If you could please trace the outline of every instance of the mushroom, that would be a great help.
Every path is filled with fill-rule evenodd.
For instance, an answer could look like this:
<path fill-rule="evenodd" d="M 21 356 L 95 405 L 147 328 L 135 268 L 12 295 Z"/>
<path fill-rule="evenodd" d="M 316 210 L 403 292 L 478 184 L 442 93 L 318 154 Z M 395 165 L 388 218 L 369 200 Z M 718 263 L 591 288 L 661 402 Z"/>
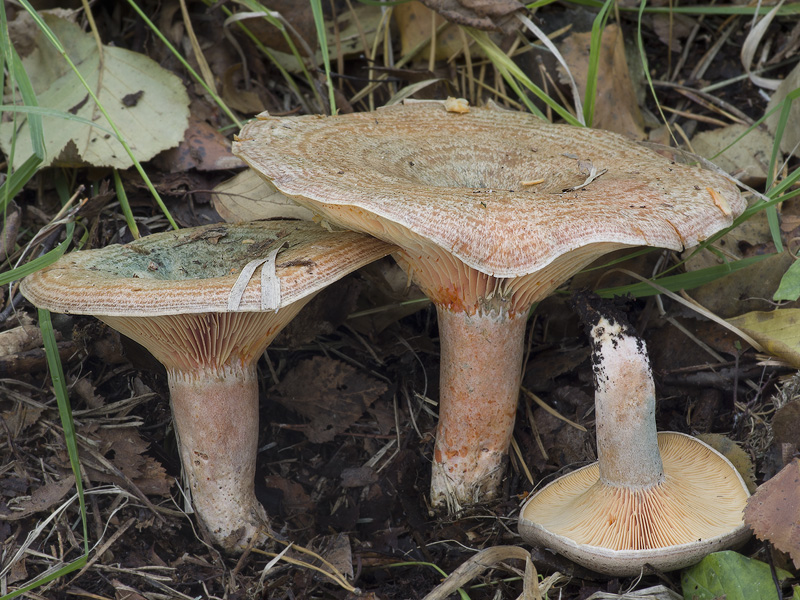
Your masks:
<path fill-rule="evenodd" d="M 513 430 L 521 371 L 524 334 L 529 309 L 586 265 L 607 252 L 626 247 L 645 245 L 681 250 L 694 245 L 728 225 L 746 206 L 735 185 L 721 176 L 695 166 L 682 165 L 610 132 L 547 123 L 530 114 L 475 107 L 464 113 L 449 112 L 441 103 L 419 103 L 337 116 L 259 117 L 245 126 L 233 146 L 234 152 L 287 196 L 331 222 L 384 239 L 400 247 L 394 258 L 436 305 L 441 345 L 439 420 L 433 459 L 431 497 L 434 505 L 455 509 L 496 496 Z"/>
<path fill-rule="evenodd" d="M 645 346 L 621 314 L 599 307 L 594 300 L 579 304 L 592 338 L 598 461 L 559 478 L 535 493 L 522 508 L 519 520 L 519 533 L 529 543 L 551 549 L 584 566 L 610 575 L 635 575 L 647 564 L 664 571 L 682 568 L 699 561 L 704 555 L 742 543 L 750 535 L 742 516 L 749 492 L 740 474 L 726 458 L 706 444 L 684 433 L 656 432 L 654 383 Z"/>
<path fill-rule="evenodd" d="M 348 273 L 394 250 L 384 242 L 348 230 L 331 234 L 315 224 L 296 220 L 213 225 L 155 234 L 127 244 L 86 251 L 73 252 L 22 281 L 22 292 L 35 306 L 57 312 L 93 315 L 147 348 L 166 367 L 174 421 L 183 468 L 199 523 L 209 539 L 228 551 L 237 551 L 261 540 L 269 521 L 253 490 L 259 430 L 257 360 L 275 336 L 317 292 Z M 272 306 L 265 306 L 263 293 L 273 289 Z M 263 262 L 261 279 L 249 277 Z"/>

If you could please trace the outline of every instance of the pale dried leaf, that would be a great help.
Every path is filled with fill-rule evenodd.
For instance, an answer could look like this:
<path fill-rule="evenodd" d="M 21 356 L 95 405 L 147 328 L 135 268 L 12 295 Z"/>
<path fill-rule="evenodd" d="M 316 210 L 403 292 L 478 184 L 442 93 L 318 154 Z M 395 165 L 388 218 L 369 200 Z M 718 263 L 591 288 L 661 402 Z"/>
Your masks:
<path fill-rule="evenodd" d="M 792 154 L 796 157 L 800 155 L 800 101 L 796 100 L 792 102 L 787 123 L 780 141 L 780 147 L 783 152 Z M 797 64 L 778 87 L 769 102 L 766 112 L 770 112 L 787 99 L 789 94 L 800 88 L 800 64 Z M 775 134 L 779 123 L 782 109 L 778 109 L 766 118 L 765 122 L 770 132 Z"/>
<path fill-rule="evenodd" d="M 794 366 L 800 369 L 800 309 L 778 309 L 773 311 L 753 311 L 728 320 L 732 324 L 751 336 L 762 345 L 767 352 L 788 362 Z"/>
<path fill-rule="evenodd" d="M 748 127 L 741 124 L 733 124 L 728 126 L 698 133 L 692 140 L 692 145 L 695 152 L 700 155 L 711 160 L 719 167 L 748 185 L 757 186 L 763 183 L 767 177 L 767 172 L 774 142 L 773 136 L 760 128 L 754 128 L 741 139 L 736 140 L 747 131 Z M 778 155 L 778 162 L 783 159 Z"/>
<path fill-rule="evenodd" d="M 212 201 L 215 209 L 226 222 L 234 222 L 279 218 L 295 218 L 309 221 L 313 219 L 313 212 L 306 208 L 299 206 L 292 200 L 278 191 L 274 186 L 260 177 L 252 169 L 248 169 L 217 185 L 212 194 Z"/>
<path fill-rule="evenodd" d="M 45 12 L 42 17 L 58 37 L 82 75 L 121 132 L 138 161 L 148 160 L 162 150 L 178 145 L 188 124 L 188 96 L 180 79 L 144 55 L 113 46 L 103 46 L 102 58 L 92 35 L 84 32 L 75 24 Z M 111 128 L 77 77 L 43 33 L 37 29 L 33 51 L 23 59 L 23 65 L 31 80 L 40 106 L 62 111 L 96 123 L 98 127 L 56 117 L 43 117 L 46 158 L 41 166 L 101 166 L 125 169 L 133 164 L 120 142 L 109 132 Z M 15 169 L 33 153 L 28 125 L 26 121 L 0 125 L 0 147 L 8 154 L 12 138 L 16 137 L 14 164 Z M 18 18 L 31 18 L 22 11 Z"/>

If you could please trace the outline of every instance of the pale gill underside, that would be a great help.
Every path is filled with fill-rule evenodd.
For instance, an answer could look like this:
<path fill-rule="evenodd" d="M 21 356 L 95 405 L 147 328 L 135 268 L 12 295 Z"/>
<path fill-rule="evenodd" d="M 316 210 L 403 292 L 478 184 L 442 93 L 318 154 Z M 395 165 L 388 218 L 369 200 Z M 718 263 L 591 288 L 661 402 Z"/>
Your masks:
<path fill-rule="evenodd" d="M 571 473 L 550 484 L 535 495 L 524 508 L 520 519 L 540 526 L 541 543 L 546 544 L 549 536 L 566 538 L 577 544 L 615 550 L 635 550 L 663 548 L 726 535 L 742 526 L 744 508 L 748 494 L 740 478 L 727 461 L 707 446 L 688 436 L 671 433 L 659 433 L 659 443 L 665 474 L 663 482 L 653 488 L 642 490 L 611 488 L 600 483 L 597 463 Z"/>

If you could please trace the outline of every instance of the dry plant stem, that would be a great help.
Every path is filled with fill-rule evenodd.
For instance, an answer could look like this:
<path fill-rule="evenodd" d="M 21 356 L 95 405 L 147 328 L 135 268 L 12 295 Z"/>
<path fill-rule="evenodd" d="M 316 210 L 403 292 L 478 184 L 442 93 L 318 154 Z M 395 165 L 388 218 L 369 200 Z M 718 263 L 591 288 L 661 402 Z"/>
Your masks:
<path fill-rule="evenodd" d="M 594 349 L 596 392 L 595 398 L 598 459 L 601 480 L 610 486 L 630 488 L 646 488 L 660 483 L 663 478 L 663 467 L 658 447 L 655 414 L 655 390 L 648 357 L 643 343 L 637 338 L 626 333 L 619 324 L 602 317 L 592 329 Z"/>
<path fill-rule="evenodd" d="M 505 310 L 486 312 L 479 311 L 471 315 L 463 311 L 453 311 L 443 306 L 437 306 L 441 351 L 439 423 L 434 454 L 431 491 L 433 505 L 447 506 L 451 513 L 462 506 L 493 498 L 498 489 L 513 430 L 520 382 L 526 320 L 526 312 L 509 315 Z"/>
<path fill-rule="evenodd" d="M 255 362 L 245 366 L 238 364 L 189 372 L 170 370 L 168 376 L 174 422 L 178 437 L 183 468 L 189 484 L 195 509 L 199 520 L 210 538 L 224 548 L 243 548 L 250 540 L 261 541 L 268 526 L 267 515 L 255 496 L 253 485 L 255 474 L 259 428 L 258 387 Z"/>

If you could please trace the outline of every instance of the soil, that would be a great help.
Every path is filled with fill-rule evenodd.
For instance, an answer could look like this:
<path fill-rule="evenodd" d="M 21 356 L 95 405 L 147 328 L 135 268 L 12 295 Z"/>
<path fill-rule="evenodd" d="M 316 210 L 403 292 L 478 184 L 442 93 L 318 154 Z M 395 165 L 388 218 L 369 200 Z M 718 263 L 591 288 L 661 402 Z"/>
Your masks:
<path fill-rule="evenodd" d="M 83 567 L 29 592 L 33 598 L 361 598 L 422 598 L 477 552 L 499 546 L 525 547 L 515 530 L 519 507 L 534 485 L 595 460 L 592 379 L 588 337 L 566 301 L 573 290 L 612 286 L 615 275 L 584 274 L 535 309 L 530 319 L 515 439 L 500 497 L 451 517 L 431 510 L 427 497 L 438 393 L 438 342 L 435 311 L 416 288 L 390 285 L 404 277 L 389 258 L 343 280 L 321 293 L 268 349 L 259 365 L 262 395 L 257 494 L 272 519 L 274 539 L 237 557 L 225 556 L 203 542 L 180 491 L 180 464 L 171 421 L 165 371 L 145 350 L 90 317 L 53 315 L 77 436 L 87 509 L 84 531 L 59 414 L 33 307 L 23 300 L 10 301 L 6 286 L 0 332 L 14 332 L 13 350 L 0 358 L 0 594 L 9 592 L 57 565 L 81 558 L 87 538 L 90 558 Z M 742 469 L 752 468 L 753 483 L 765 482 L 789 461 L 796 448 L 773 440 L 770 422 L 775 408 L 794 398 L 794 369 L 779 361 L 767 362 L 724 330 L 669 300 L 629 297 L 624 309 L 650 348 L 658 392 L 657 429 L 699 434 L 724 434 L 745 452 Z M 59 190 L 90 198 L 73 218 L 81 222 L 73 237 L 95 248 L 132 239 L 114 197 L 111 173 L 95 169 L 47 170 L 33 178 L 8 210 L 3 235 L 10 235 L 13 215 L 20 217 L 13 255 L 60 210 Z M 210 203 L 210 189 L 237 171 L 190 166 L 163 155 L 146 167 L 179 225 L 187 227 L 221 220 Z M 91 5 L 103 39 L 151 55 L 183 77 L 193 97 L 192 114 L 215 130 L 228 124 L 224 116 L 198 90 L 141 21 L 123 3 L 101 2 Z M 640 580 L 600 576 L 542 549 L 532 549 L 533 565 L 544 578 L 561 572 L 549 597 L 575 599 L 662 584 L 680 594 L 680 573 L 646 572 Z M 471 599 L 516 598 L 523 593 L 524 562 L 504 555 L 463 587 Z M 275 113 L 303 111 L 274 68 L 260 59 L 251 44 L 242 46 L 263 107 Z M 691 79 L 694 63 L 683 66 L 677 80 L 696 87 L 742 74 L 739 51 L 750 21 L 742 18 L 727 43 L 718 48 L 700 82 Z M 189 5 L 201 38 L 222 66 L 235 62 L 236 49 L 222 35 L 223 12 L 195 3 Z M 122 177 L 143 235 L 169 226 L 133 169 Z M 766 100 L 745 78 L 715 94 L 756 120 L 763 114 Z M 644 32 L 651 72 L 660 79 L 681 55 L 668 52 L 648 20 Z M 363 84 L 365 60 L 356 56 L 343 62 L 342 106 L 364 111 L 363 103 L 348 101 Z M 142 2 L 152 19 L 183 40 L 178 3 Z M 701 18 L 690 55 L 710 53 L 724 16 Z M 669 88 L 658 88 L 661 103 L 704 116 L 710 112 Z M 648 277 L 659 259 L 678 260 L 677 256 L 655 252 L 622 265 Z M 551 27 L 570 19 L 572 7 L 555 3 L 536 15 Z M 753 540 L 740 551 L 787 567 L 786 558 Z M 400 85 L 425 76 L 426 64 L 391 70 L 392 81 Z M 792 21 L 778 20 L 773 38 L 791 45 Z M 683 116 L 676 119 L 686 132 L 710 127 L 704 120 Z M 460 84 L 442 60 L 436 67 L 452 89 Z M 47 251 L 65 239 L 63 226 L 45 241 Z M 636 24 L 625 15 L 622 28 L 633 38 Z M 377 89 L 378 105 L 392 92 L 385 85 Z M 710 345 L 722 360 L 711 358 L 700 342 Z M 306 16 L 287 5 L 287 18 Z M 339 581 L 322 558 L 344 576 Z M 441 86 L 423 93 L 441 96 Z M 786 64 L 772 75 L 789 72 Z"/>

